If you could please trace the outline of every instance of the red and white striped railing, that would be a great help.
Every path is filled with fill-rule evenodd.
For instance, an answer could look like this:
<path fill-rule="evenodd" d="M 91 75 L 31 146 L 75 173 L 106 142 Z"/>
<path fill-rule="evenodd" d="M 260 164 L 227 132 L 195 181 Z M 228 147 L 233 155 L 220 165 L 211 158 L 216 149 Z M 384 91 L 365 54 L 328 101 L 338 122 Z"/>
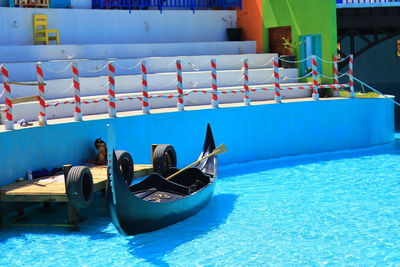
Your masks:
<path fill-rule="evenodd" d="M 10 79 L 9 74 L 4 64 L 1 67 L 1 72 L 3 80 L 4 91 L 5 95 L 5 129 L 8 130 L 12 130 L 14 129 L 13 116 L 13 107 L 12 103 L 11 92 Z"/>
<path fill-rule="evenodd" d="M 250 86 L 249 67 L 249 63 L 247 58 L 243 59 L 243 85 L 242 89 L 219 90 L 217 83 L 217 64 L 215 59 L 211 59 L 211 88 L 207 90 L 184 90 L 183 86 L 182 63 L 180 59 L 175 61 L 177 74 L 176 87 L 176 92 L 169 94 L 149 94 L 147 75 L 147 68 L 145 60 L 141 62 L 142 87 L 142 91 L 140 95 L 121 97 L 116 97 L 116 87 L 115 76 L 116 74 L 115 63 L 111 61 L 107 63 L 108 73 L 108 97 L 104 97 L 95 99 L 81 99 L 81 87 L 79 77 L 79 66 L 76 62 L 71 63 L 74 94 L 73 100 L 69 100 L 46 103 L 45 94 L 45 86 L 43 68 L 42 63 L 37 63 L 36 68 L 38 83 L 37 82 L 38 90 L 39 114 L 39 122 L 43 125 L 47 125 L 47 118 L 46 109 L 50 107 L 57 107 L 61 105 L 70 104 L 74 105 L 74 117 L 75 121 L 82 121 L 82 109 L 81 104 L 86 105 L 100 103 L 108 103 L 110 117 L 117 117 L 117 102 L 122 101 L 140 101 L 142 104 L 142 110 L 144 114 L 150 114 L 150 109 L 149 100 L 177 98 L 177 110 L 184 111 L 184 98 L 189 95 L 196 93 L 207 94 L 211 94 L 211 105 L 215 108 L 219 107 L 219 94 L 243 94 L 243 100 L 245 105 L 251 105 L 251 100 L 250 93 L 260 91 L 273 91 L 276 103 L 281 103 L 282 99 L 282 91 L 301 90 L 312 90 L 312 94 L 314 101 L 319 99 L 318 89 L 328 88 L 332 89 L 335 95 L 338 95 L 339 89 L 350 88 L 350 97 L 355 97 L 353 74 L 353 56 L 349 56 L 349 71 L 348 69 L 349 82 L 344 84 L 339 84 L 338 59 L 335 55 L 332 61 L 321 60 L 333 64 L 333 77 L 324 76 L 318 72 L 318 66 L 317 57 L 311 56 L 312 68 L 312 76 L 313 80 L 312 85 L 292 86 L 288 86 L 282 83 L 279 71 L 279 60 L 277 57 L 273 58 L 273 75 L 274 81 L 272 85 L 264 87 Z M 13 105 L 10 77 L 5 65 L 1 65 L 0 68 L 3 82 L 5 101 L 5 128 L 8 130 L 14 130 Z M 333 84 L 319 84 L 318 79 L 320 75 L 333 79 Z M 24 84 L 16 82 L 14 84 Z M 348 58 L 339 60 L 341 61 L 345 60 Z"/>

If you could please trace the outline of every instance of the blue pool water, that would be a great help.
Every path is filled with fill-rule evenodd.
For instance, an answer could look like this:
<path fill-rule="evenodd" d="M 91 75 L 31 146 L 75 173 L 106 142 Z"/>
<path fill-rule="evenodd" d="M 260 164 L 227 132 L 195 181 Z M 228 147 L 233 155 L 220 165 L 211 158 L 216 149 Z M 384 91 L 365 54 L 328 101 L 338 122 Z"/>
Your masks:
<path fill-rule="evenodd" d="M 302 265 L 306 266 L 335 265 L 347 266 L 354 265 L 400 265 L 400 145 L 391 144 L 367 149 L 278 159 L 222 167 L 214 198 L 206 208 L 193 217 L 167 228 L 150 233 L 129 237 L 120 236 L 110 222 L 103 207 L 103 198 L 98 194 L 95 204 L 89 209 L 84 211 L 87 220 L 81 224 L 80 233 L 54 227 L 36 228 L 5 227 L 0 233 L 0 266 L 189 266 L 255 266 L 268 265 L 281 266 Z M 64 206 L 58 206 L 53 214 L 43 214 L 36 208 L 29 210 L 30 222 L 54 220 L 55 215 L 64 216 Z"/>

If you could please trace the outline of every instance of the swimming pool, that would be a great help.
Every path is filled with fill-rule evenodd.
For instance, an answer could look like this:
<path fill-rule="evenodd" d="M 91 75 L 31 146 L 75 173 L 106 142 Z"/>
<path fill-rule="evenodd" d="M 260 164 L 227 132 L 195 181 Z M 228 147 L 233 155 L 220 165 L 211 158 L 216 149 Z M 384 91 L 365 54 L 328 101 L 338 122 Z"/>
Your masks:
<path fill-rule="evenodd" d="M 193 217 L 172 226 L 155 232 L 128 237 L 120 236 L 110 222 L 104 209 L 101 194 L 90 209 L 84 211 L 87 220 L 81 224 L 81 232 L 72 232 L 58 228 L 30 228 L 6 227 L 0 234 L 0 266 L 106 266 L 158 266 L 162 265 L 183 266 L 206 266 L 315 265 L 396 265 L 400 263 L 400 144 L 393 144 L 365 149 L 292 157 L 220 167 L 220 175 L 214 198 L 206 208 Z M 55 215 L 41 214 L 36 209 L 29 212 L 31 221 L 49 219 Z M 60 207 L 54 211 L 64 217 L 64 210 Z"/>

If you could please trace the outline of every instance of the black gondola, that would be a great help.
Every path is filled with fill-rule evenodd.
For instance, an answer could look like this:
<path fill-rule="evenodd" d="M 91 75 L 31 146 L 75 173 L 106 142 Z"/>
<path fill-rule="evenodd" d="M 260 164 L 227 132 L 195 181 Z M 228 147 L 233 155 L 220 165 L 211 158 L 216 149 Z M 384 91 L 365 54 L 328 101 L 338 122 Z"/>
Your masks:
<path fill-rule="evenodd" d="M 159 173 L 154 173 L 138 183 L 130 186 L 126 182 L 115 153 L 113 151 L 113 162 L 109 172 L 110 176 L 108 181 L 107 194 L 107 205 L 112 222 L 121 234 L 128 235 L 132 235 L 156 230 L 170 225 L 194 215 L 208 203 L 212 197 L 215 186 L 215 180 L 217 176 L 217 156 L 213 155 L 199 162 L 192 167 L 187 169 L 168 180 L 165 178 L 177 172 L 177 168 L 170 168 L 162 177 Z M 203 150 L 199 158 L 209 155 L 216 149 L 211 129 L 208 124 Z"/>

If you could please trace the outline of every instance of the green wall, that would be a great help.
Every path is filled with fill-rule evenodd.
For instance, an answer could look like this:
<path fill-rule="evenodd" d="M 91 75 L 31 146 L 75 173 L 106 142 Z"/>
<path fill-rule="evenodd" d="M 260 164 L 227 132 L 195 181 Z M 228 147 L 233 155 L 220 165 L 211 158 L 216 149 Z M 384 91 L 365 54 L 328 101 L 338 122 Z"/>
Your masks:
<path fill-rule="evenodd" d="M 336 13 L 336 0 L 263 0 L 263 16 L 264 38 L 264 50 L 269 52 L 268 41 L 268 28 L 284 26 L 292 26 L 292 40 L 299 43 L 301 35 L 315 35 L 320 34 L 322 42 L 322 57 L 323 59 L 332 61 L 335 54 L 337 54 L 337 36 Z M 333 77 L 333 65 L 324 63 L 323 66 L 323 75 Z M 332 81 L 329 79 L 323 82 Z"/>

